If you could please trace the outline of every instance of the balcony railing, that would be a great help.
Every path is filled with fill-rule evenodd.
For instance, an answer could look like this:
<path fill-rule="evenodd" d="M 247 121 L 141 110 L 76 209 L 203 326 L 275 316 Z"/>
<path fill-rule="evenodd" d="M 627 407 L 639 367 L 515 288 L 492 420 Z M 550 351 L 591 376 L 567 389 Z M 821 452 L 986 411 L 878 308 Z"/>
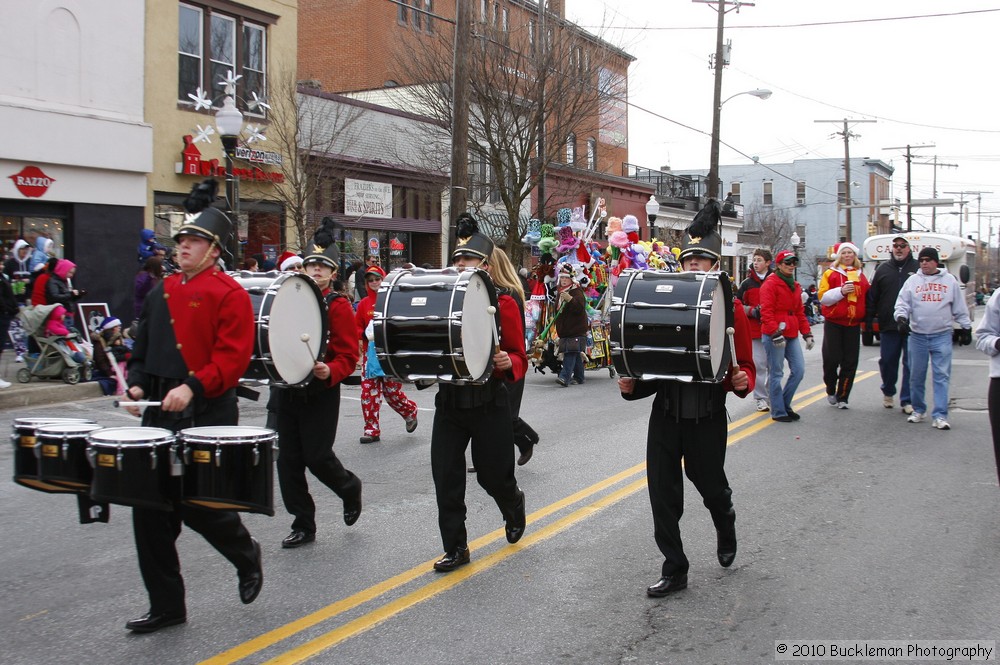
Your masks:
<path fill-rule="evenodd" d="M 632 179 L 654 185 L 656 198 L 664 205 L 670 205 L 668 199 L 674 199 L 698 202 L 707 190 L 707 178 L 700 176 L 683 176 L 644 167 L 628 163 L 623 163 L 623 176 Z"/>

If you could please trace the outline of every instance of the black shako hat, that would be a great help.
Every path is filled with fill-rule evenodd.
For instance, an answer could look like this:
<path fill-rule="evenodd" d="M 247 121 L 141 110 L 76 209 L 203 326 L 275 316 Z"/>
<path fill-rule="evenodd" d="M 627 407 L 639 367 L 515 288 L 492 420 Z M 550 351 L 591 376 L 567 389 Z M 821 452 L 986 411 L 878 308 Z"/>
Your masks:
<path fill-rule="evenodd" d="M 176 243 L 182 235 L 189 235 L 206 239 L 217 244 L 224 251 L 227 247 L 234 227 L 227 215 L 217 208 L 208 207 L 194 214 L 188 214 L 184 222 L 173 238 Z"/>
<path fill-rule="evenodd" d="M 318 245 L 314 242 L 308 249 L 302 261 L 303 266 L 313 263 L 321 263 L 337 271 L 339 265 L 340 253 L 335 244 L 325 247 Z"/>
<path fill-rule="evenodd" d="M 494 242 L 486 235 L 480 232 L 477 221 L 470 213 L 466 212 L 460 214 L 456 221 L 456 247 L 452 254 L 453 260 L 461 256 L 469 256 L 478 258 L 484 261 L 488 261 L 495 247 Z"/>
<path fill-rule="evenodd" d="M 717 200 L 711 199 L 698 213 L 688 228 L 682 242 L 681 251 L 677 259 L 682 263 L 685 258 L 695 256 L 708 258 L 714 261 L 721 260 L 722 239 L 716 230 L 721 220 L 721 208 Z"/>

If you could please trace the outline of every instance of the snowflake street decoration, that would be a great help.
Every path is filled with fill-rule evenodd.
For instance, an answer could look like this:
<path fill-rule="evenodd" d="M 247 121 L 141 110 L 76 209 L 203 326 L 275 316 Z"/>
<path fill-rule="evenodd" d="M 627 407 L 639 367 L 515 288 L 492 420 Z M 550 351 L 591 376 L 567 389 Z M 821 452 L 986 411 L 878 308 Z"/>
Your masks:
<path fill-rule="evenodd" d="M 266 141 L 267 137 L 262 132 L 262 128 L 258 125 L 248 125 L 246 128 L 247 144 L 251 144 L 257 141 Z"/>
<path fill-rule="evenodd" d="M 188 97 L 194 102 L 194 110 L 197 111 L 203 108 L 207 110 L 211 108 L 211 101 L 207 96 L 205 91 L 199 86 L 196 90 L 195 94 L 188 93 Z"/>
<path fill-rule="evenodd" d="M 213 126 L 209 125 L 203 128 L 201 125 L 196 125 L 198 132 L 193 141 L 193 143 L 204 141 L 211 144 L 210 136 L 216 133 Z"/>
<path fill-rule="evenodd" d="M 270 106 L 263 99 L 259 98 L 256 92 L 251 91 L 252 100 L 249 101 L 247 105 L 250 111 L 254 111 L 260 108 L 265 110 L 270 110 Z"/>
<path fill-rule="evenodd" d="M 226 78 L 222 80 L 218 81 L 217 85 L 222 86 L 226 95 L 235 96 L 236 84 L 242 77 L 242 75 L 236 75 L 234 70 L 229 70 L 226 74 Z"/>

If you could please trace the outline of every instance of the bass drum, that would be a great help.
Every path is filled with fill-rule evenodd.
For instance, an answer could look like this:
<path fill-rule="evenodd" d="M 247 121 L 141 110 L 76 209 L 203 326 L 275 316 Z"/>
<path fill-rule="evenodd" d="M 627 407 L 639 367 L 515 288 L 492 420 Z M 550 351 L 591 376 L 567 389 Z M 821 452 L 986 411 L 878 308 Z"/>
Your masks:
<path fill-rule="evenodd" d="M 77 491 L 66 486 L 45 482 L 40 479 L 38 470 L 41 453 L 36 435 L 37 429 L 45 425 L 68 424 L 95 425 L 94 421 L 78 418 L 41 417 L 32 417 L 28 418 L 18 418 L 13 421 L 11 438 L 14 449 L 13 465 L 14 469 L 13 479 L 15 483 L 37 490 L 52 493 L 69 493 Z"/>
<path fill-rule="evenodd" d="M 451 383 L 484 383 L 491 375 L 494 350 L 493 331 L 499 324 L 497 293 L 489 274 L 483 270 L 446 268 L 442 270 L 395 270 L 387 276 L 378 292 L 373 320 L 375 349 L 385 374 L 403 381 L 430 379 Z"/>
<path fill-rule="evenodd" d="M 254 273 L 244 272 L 231 275 L 249 293 L 255 315 L 256 331 L 254 353 L 244 378 L 291 386 L 302 385 L 310 380 L 315 361 L 321 359 L 325 353 L 328 327 L 326 308 L 322 294 L 311 278 L 297 273 Z"/>
<path fill-rule="evenodd" d="M 727 329 L 733 327 L 733 301 L 731 284 L 727 273 L 641 271 L 626 271 L 621 276 L 614 290 L 611 308 L 611 352 L 615 369 L 620 375 L 641 380 L 669 379 L 682 381 L 719 382 L 723 380 L 731 362 L 730 346 L 727 341 Z"/>
<path fill-rule="evenodd" d="M 257 427 L 231 426 L 206 426 L 183 429 L 178 435 L 183 445 L 184 475 L 182 502 L 211 509 L 253 512 L 274 516 L 273 483 L 273 464 L 277 435 L 273 430 Z"/>

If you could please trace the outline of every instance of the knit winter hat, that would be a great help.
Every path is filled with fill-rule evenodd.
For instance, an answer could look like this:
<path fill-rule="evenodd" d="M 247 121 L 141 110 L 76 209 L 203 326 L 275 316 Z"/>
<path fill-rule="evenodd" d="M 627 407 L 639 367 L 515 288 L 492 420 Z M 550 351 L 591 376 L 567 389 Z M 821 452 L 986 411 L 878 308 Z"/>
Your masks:
<path fill-rule="evenodd" d="M 921 249 L 918 256 L 919 259 L 923 259 L 928 258 L 939 264 L 940 262 L 939 254 L 937 249 L 933 247 L 928 246 Z"/>

